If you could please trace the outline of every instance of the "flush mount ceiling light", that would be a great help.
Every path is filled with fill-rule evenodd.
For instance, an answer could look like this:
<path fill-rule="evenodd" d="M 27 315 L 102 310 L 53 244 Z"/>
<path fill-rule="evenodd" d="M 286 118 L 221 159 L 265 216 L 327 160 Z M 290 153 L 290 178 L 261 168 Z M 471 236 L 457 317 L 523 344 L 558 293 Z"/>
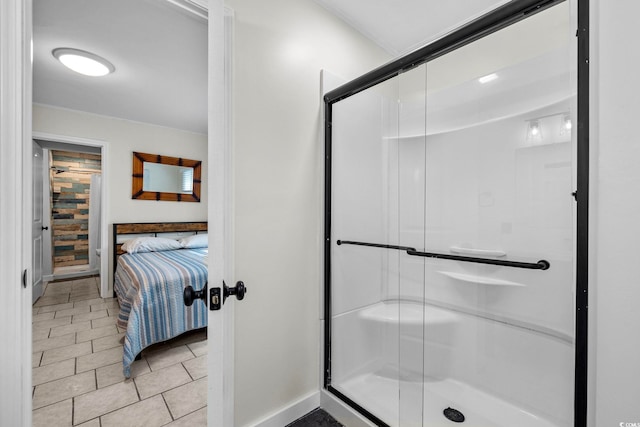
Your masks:
<path fill-rule="evenodd" d="M 479 78 L 478 80 L 481 84 L 485 84 L 492 81 L 496 80 L 498 77 L 499 76 L 495 73 L 493 73 Z"/>
<path fill-rule="evenodd" d="M 61 63 L 70 69 L 78 73 L 89 76 L 104 76 L 115 71 L 115 67 L 110 62 L 103 58 L 92 53 L 77 49 L 69 48 L 57 48 L 52 51 L 53 56 L 57 58 Z"/>

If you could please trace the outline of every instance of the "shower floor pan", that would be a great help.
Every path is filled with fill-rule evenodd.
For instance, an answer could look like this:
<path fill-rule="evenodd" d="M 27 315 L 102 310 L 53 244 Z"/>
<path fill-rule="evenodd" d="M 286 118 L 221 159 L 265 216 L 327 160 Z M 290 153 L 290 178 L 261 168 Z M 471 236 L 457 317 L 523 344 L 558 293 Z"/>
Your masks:
<path fill-rule="evenodd" d="M 368 373 L 353 378 L 335 387 L 381 419 L 393 427 L 412 427 L 416 426 L 441 427 L 451 427 L 457 425 L 464 427 L 559 427 L 559 425 L 530 413 L 510 403 L 463 383 L 449 379 L 425 383 L 423 421 L 417 419 L 421 414 L 415 414 L 419 409 L 412 409 L 411 402 L 418 408 L 422 391 L 422 383 L 403 381 L 400 385 L 400 395 L 402 400 L 403 416 L 398 418 L 398 380 L 373 373 Z M 464 415 L 465 421 L 461 423 L 450 421 L 443 415 L 443 411 L 449 407 L 456 409 Z"/>

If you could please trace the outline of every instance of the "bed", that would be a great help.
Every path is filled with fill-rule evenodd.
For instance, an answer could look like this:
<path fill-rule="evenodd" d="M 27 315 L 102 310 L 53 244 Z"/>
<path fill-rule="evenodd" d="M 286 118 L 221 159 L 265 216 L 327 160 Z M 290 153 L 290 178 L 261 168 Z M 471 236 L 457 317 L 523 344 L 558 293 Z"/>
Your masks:
<path fill-rule="evenodd" d="M 202 289 L 207 281 L 207 258 L 208 248 L 202 246 L 206 240 L 207 222 L 186 223 L 130 223 L 113 225 L 114 257 L 114 290 L 121 308 L 116 324 L 125 331 L 123 357 L 123 375 L 129 379 L 131 372 L 131 365 L 144 348 L 156 343 L 168 340 L 188 331 L 206 327 L 208 314 L 204 304 L 194 304 L 187 308 L 183 301 L 184 287 L 191 286 L 197 290 Z"/>

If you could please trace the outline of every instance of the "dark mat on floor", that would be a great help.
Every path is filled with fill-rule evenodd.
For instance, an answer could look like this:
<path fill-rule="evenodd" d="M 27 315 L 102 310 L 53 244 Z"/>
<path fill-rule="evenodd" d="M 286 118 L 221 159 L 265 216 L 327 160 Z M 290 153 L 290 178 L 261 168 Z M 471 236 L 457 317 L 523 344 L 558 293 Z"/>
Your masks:
<path fill-rule="evenodd" d="M 285 427 L 345 427 L 338 422 L 330 415 L 327 412 L 320 408 L 318 408 L 299 419 L 288 425 Z"/>

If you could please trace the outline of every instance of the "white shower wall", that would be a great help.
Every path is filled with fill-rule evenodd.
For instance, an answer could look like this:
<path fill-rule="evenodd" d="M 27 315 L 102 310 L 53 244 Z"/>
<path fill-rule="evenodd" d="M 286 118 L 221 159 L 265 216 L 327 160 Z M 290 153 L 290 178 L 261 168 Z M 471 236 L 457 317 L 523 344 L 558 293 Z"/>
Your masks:
<path fill-rule="evenodd" d="M 487 392 L 560 425 L 571 425 L 573 393 L 573 286 L 572 150 L 570 141 L 535 146 L 525 142 L 525 119 L 521 116 L 443 134 L 397 139 L 385 136 L 391 126 L 377 126 L 394 120 L 384 118 L 390 104 L 378 93 L 373 92 L 340 106 L 333 114 L 346 114 L 351 125 L 335 130 L 333 151 L 334 163 L 333 179 L 345 180 L 333 187 L 333 242 L 339 239 L 412 246 L 419 250 L 448 253 L 453 245 L 505 251 L 508 258 L 534 262 L 544 258 L 552 264 L 549 270 L 539 271 L 412 257 L 401 251 L 341 245 L 332 259 L 332 283 L 342 285 L 332 300 L 333 322 L 333 380 L 336 384 L 369 372 L 385 372 L 393 378 L 424 378 L 428 381 L 456 380 Z M 417 329 L 407 324 L 406 304 L 398 307 L 400 323 L 372 321 L 366 311 L 381 301 L 401 301 L 419 303 L 425 318 L 447 311 L 452 323 L 445 328 L 427 323 Z M 352 107 L 367 110 L 367 115 L 353 114 Z M 371 120 L 368 126 L 358 120 Z M 568 106 L 553 106 L 554 111 Z"/>

